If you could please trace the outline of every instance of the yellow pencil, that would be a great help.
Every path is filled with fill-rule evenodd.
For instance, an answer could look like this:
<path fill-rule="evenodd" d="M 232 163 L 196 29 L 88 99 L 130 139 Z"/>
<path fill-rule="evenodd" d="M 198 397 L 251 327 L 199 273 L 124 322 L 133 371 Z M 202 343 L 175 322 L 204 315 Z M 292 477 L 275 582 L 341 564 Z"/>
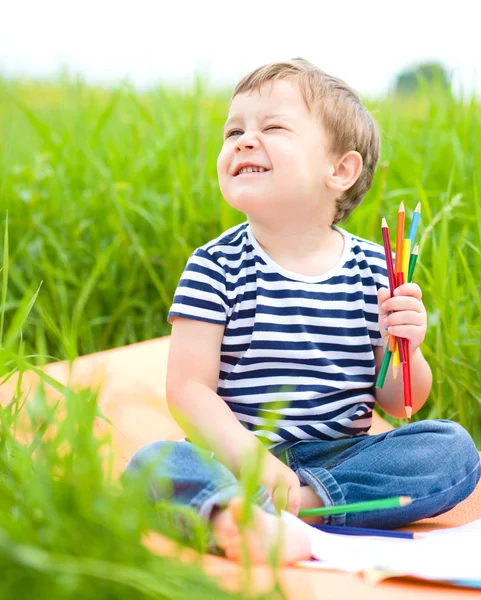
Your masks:
<path fill-rule="evenodd" d="M 402 271 L 404 274 L 404 280 L 406 284 L 408 281 L 408 277 L 409 265 L 411 250 L 411 239 L 407 238 L 403 240 L 402 263 Z"/>
<path fill-rule="evenodd" d="M 401 365 L 400 355 L 399 350 L 399 344 L 397 338 L 394 352 L 392 356 L 393 364 L 393 379 L 396 380 L 400 365 Z"/>

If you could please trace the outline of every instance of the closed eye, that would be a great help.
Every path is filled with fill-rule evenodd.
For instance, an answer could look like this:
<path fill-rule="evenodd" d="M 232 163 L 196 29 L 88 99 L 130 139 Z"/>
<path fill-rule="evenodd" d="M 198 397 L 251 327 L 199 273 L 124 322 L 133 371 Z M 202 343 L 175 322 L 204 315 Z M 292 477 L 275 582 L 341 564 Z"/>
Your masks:
<path fill-rule="evenodd" d="M 231 137 L 233 133 L 240 132 L 242 135 L 242 131 L 240 130 L 231 130 L 226 136 L 226 138 Z M 282 127 L 278 126 L 271 126 L 267 128 L 266 129 L 266 130 L 275 129 L 282 129 Z"/>

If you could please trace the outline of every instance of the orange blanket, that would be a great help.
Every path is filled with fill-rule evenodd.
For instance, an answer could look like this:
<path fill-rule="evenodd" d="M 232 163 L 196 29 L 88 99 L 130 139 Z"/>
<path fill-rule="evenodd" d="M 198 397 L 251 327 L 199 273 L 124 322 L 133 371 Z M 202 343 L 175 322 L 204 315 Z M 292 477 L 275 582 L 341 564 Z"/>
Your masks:
<path fill-rule="evenodd" d="M 114 424 L 113 435 L 116 460 L 115 467 L 117 474 L 123 470 L 130 456 L 140 447 L 146 443 L 160 439 L 175 440 L 183 437 L 183 433 L 168 412 L 165 400 L 165 383 L 167 359 L 170 337 L 166 337 L 79 358 L 74 363 L 70 384 L 75 387 L 101 386 L 99 401 L 105 415 Z M 355 575 L 336 572 L 316 571 L 299 568 L 282 568 L 280 575 L 282 585 L 288 598 L 297 600 L 326 599 L 404 599 L 408 593 L 411 599 L 480 597 L 479 591 L 444 587 L 401 579 L 383 581 L 375 586 Z M 406 529 L 413 531 L 423 531 L 460 525 L 481 518 L 481 484 L 471 496 L 452 510 L 436 518 L 420 521 Z M 217 578 L 224 587 L 234 589 L 239 585 L 241 570 L 237 565 L 225 559 L 213 556 L 206 556 L 204 562 L 206 570 Z M 273 582 L 269 568 L 258 567 L 254 569 L 254 586 L 258 591 L 268 589 Z M 69 379 L 68 365 L 62 362 L 49 364 L 44 371 L 59 381 L 67 383 Z M 168 541 L 156 536 L 149 540 L 150 547 L 159 552 L 177 552 L 176 548 Z M 12 379 L 0 388 L 0 400 L 2 404 L 11 400 L 16 381 Z M 375 414 L 371 433 L 377 433 L 392 429 L 388 423 Z M 27 376 L 22 385 L 26 389 L 35 382 L 35 377 Z M 187 550 L 180 556 L 186 560 L 191 560 L 192 552 Z"/>

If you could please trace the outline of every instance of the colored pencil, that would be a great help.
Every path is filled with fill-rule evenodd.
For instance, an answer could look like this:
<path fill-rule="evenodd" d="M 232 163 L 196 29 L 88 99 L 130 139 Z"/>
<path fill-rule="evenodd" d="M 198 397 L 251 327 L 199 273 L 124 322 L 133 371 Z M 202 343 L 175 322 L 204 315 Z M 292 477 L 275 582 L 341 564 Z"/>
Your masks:
<path fill-rule="evenodd" d="M 406 363 L 407 358 L 406 357 L 406 339 L 398 337 L 397 342 L 399 350 L 400 362 L 402 364 Z M 402 269 L 397 273 L 397 288 L 404 284 L 404 273 Z"/>
<path fill-rule="evenodd" d="M 396 336 L 390 336 L 393 338 L 394 342 L 394 347 L 392 359 L 393 361 L 393 379 L 396 380 L 400 365 L 401 364 L 399 350 L 398 338 L 394 337 Z"/>
<path fill-rule="evenodd" d="M 408 282 L 412 282 L 414 272 L 417 261 L 419 251 L 419 247 L 417 244 L 414 248 L 410 258 L 409 269 Z M 410 421 L 412 414 L 412 399 L 411 386 L 404 390 L 405 398 L 407 393 L 408 397 L 408 402 L 405 401 L 406 416 Z M 404 372 L 404 365 L 403 368 L 403 378 L 404 384 L 406 387 L 406 380 L 411 381 L 411 376 L 410 361 L 409 350 L 408 348 L 406 368 Z"/>
<path fill-rule="evenodd" d="M 398 212 L 397 228 L 396 237 L 396 253 L 395 270 L 396 276 L 402 269 L 403 242 L 404 238 L 405 211 L 403 200 L 402 200 Z"/>
<path fill-rule="evenodd" d="M 378 376 L 375 388 L 381 389 L 383 387 L 389 366 L 390 361 L 392 353 L 389 349 L 389 339 L 385 348 L 382 365 L 381 365 Z"/>
<path fill-rule="evenodd" d="M 410 258 L 411 250 L 411 242 L 409 238 L 405 238 L 403 242 L 403 259 L 402 270 L 404 274 L 404 281 L 407 282 L 408 280 L 408 275 Z"/>
<path fill-rule="evenodd" d="M 407 361 L 402 365 L 403 369 L 403 378 L 404 396 L 405 410 L 407 419 L 410 420 L 412 416 L 412 400 L 411 379 L 410 362 L 409 349 L 407 355 Z"/>
<path fill-rule="evenodd" d="M 370 501 L 347 504 L 339 505 L 326 506 L 318 508 L 300 510 L 298 514 L 299 517 L 315 516 L 326 516 L 338 514 L 361 512 L 383 509 L 401 507 L 410 504 L 413 500 L 408 496 L 400 496 Z"/>
<path fill-rule="evenodd" d="M 396 287 L 396 282 L 394 274 L 394 266 L 393 262 L 389 230 L 386 219 L 383 216 L 382 221 L 382 234 L 387 268 L 390 290 L 391 298 L 393 294 Z"/>
<path fill-rule="evenodd" d="M 407 418 L 410 419 L 412 414 L 412 394 L 411 390 L 410 367 L 408 363 L 409 359 L 409 349 L 408 340 L 405 338 L 398 338 L 398 343 L 400 350 L 403 374 L 404 401 Z M 400 286 L 404 284 L 404 272 L 402 271 L 398 273 L 398 285 Z M 404 353 L 405 360 L 402 362 L 402 356 Z"/>
<path fill-rule="evenodd" d="M 399 284 L 397 278 L 399 273 L 402 272 L 403 264 L 403 243 L 404 237 L 405 215 L 405 210 L 403 201 L 402 200 L 398 211 L 398 215 L 396 237 L 396 249 L 395 272 L 395 278 L 396 288 Z M 399 352 L 400 363 L 404 363 L 406 359 L 403 345 L 398 343 L 397 348 L 394 352 L 397 362 L 396 352 Z M 393 375 L 395 374 L 393 369 Z M 392 343 L 390 347 L 392 347 Z"/>
<path fill-rule="evenodd" d="M 364 536 L 386 537 L 404 539 L 420 539 L 426 537 L 422 533 L 402 532 L 398 531 L 377 529 L 372 528 L 352 527 L 345 526 L 325 525 L 313 524 L 311 526 L 319 530 L 329 533 L 345 535 Z"/>
<path fill-rule="evenodd" d="M 410 258 L 408 274 L 408 282 L 412 282 L 415 267 L 417 262 L 419 251 L 419 247 L 417 244 L 414 248 Z"/>
<path fill-rule="evenodd" d="M 414 246 L 414 241 L 416 233 L 420 219 L 420 216 L 421 206 L 419 201 L 414 211 L 408 236 L 410 240 L 412 249 Z"/>

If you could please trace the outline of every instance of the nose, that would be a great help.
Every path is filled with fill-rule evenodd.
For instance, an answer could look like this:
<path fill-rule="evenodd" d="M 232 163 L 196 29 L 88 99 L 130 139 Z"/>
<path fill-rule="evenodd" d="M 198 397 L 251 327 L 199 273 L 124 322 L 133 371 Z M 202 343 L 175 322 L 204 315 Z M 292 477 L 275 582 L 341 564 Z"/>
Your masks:
<path fill-rule="evenodd" d="M 241 150 L 257 148 L 259 145 L 259 141 L 254 133 L 250 132 L 246 132 L 237 138 L 236 147 L 236 152 Z"/>

